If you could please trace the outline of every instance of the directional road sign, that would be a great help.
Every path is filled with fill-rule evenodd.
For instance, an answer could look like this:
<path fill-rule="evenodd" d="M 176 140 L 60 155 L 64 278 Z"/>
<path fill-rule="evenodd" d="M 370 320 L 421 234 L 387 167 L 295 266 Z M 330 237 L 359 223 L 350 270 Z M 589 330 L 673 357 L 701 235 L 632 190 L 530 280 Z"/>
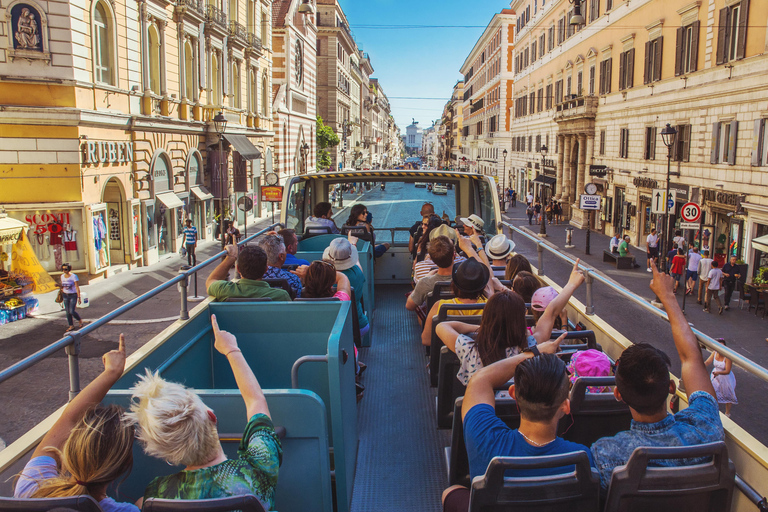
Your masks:
<path fill-rule="evenodd" d="M 697 222 L 681 222 L 680 224 L 680 228 L 684 230 L 689 230 L 687 229 L 694 230 L 698 230 L 699 228 L 699 223 Z"/>
<path fill-rule="evenodd" d="M 699 205 L 692 202 L 687 202 L 683 207 L 681 213 L 682 220 L 689 223 L 695 223 L 700 220 L 701 214 L 701 209 Z"/>
<path fill-rule="evenodd" d="M 591 195 L 582 194 L 580 197 L 580 204 L 579 208 L 583 210 L 600 210 L 601 199 L 602 195 Z"/>
<path fill-rule="evenodd" d="M 670 190 L 668 198 L 665 189 L 653 189 L 651 209 L 651 213 L 659 214 L 670 213 L 674 210 L 676 190 Z M 667 212 L 664 211 L 664 205 L 667 204 Z"/>

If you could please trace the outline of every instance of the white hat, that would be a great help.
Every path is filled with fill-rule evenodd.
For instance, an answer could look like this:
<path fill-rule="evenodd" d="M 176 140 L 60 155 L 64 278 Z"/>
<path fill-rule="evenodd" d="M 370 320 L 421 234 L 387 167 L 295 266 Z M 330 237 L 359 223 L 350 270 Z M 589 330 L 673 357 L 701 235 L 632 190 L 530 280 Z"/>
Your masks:
<path fill-rule="evenodd" d="M 466 218 L 463 217 L 459 220 L 465 225 L 469 225 L 473 227 L 477 231 L 482 231 L 484 226 L 484 222 L 477 214 L 473 214 Z"/>
<path fill-rule="evenodd" d="M 359 259 L 358 252 L 355 246 L 351 244 L 347 238 L 337 238 L 332 240 L 329 246 L 323 251 L 323 259 L 334 264 L 337 271 L 341 271 L 349 269 L 358 263 Z"/>
<path fill-rule="evenodd" d="M 507 238 L 504 234 L 499 234 L 495 236 L 486 244 L 485 249 L 487 255 L 494 260 L 501 260 L 507 257 L 513 250 L 515 246 L 515 243 Z"/>

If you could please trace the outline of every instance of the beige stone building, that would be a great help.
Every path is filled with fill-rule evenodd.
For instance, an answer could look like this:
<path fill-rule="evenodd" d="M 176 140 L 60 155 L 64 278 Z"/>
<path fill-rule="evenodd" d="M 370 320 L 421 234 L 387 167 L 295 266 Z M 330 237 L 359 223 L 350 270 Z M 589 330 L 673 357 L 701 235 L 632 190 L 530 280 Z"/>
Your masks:
<path fill-rule="evenodd" d="M 472 171 L 496 177 L 497 183 L 501 186 L 506 173 L 502 168 L 502 151 L 509 146 L 509 110 L 511 98 L 513 79 L 511 64 L 514 46 L 513 41 L 516 16 L 514 10 L 504 9 L 499 13 L 495 14 L 485 30 L 461 66 L 460 71 L 463 76 L 463 126 L 461 143 L 462 149 L 462 163 L 466 157 L 465 167 Z"/>
<path fill-rule="evenodd" d="M 593 218 L 592 227 L 607 233 L 630 233 L 633 243 L 645 248 L 645 237 L 652 227 L 664 228 L 661 216 L 652 213 L 652 190 L 666 188 L 668 152 L 660 134 L 667 123 L 678 131 L 671 150 L 671 189 L 677 192 L 670 232 L 681 223 L 681 206 L 690 200 L 703 206 L 703 233 L 716 258 L 723 261 L 730 252 L 750 263 L 751 272 L 768 264 L 768 255 L 753 248 L 750 240 L 768 233 L 768 141 L 765 128 L 768 109 L 766 34 L 768 3 L 751 0 L 653 1 L 596 0 L 582 3 L 583 26 L 569 25 L 573 5 L 565 0 L 546 2 L 543 7 L 530 0 L 515 0 L 510 6 L 517 12 L 514 104 L 512 108 L 512 166 L 527 189 L 533 180 L 536 196 L 546 189 L 561 201 L 573 224 L 584 227 L 588 219 L 576 204 L 586 182 L 594 182 L 603 198 L 603 210 Z M 548 155 L 543 159 L 539 148 L 548 145 Z"/>
<path fill-rule="evenodd" d="M 271 0 L 182 0 L 171 2 L 157 0 L 125 1 L 56 1 L 16 0 L 0 5 L 0 15 L 5 21 L 0 36 L 0 172 L 3 176 L 0 204 L 9 214 L 30 224 L 30 237 L 44 267 L 55 274 L 63 260 L 71 262 L 75 271 L 87 276 L 104 276 L 129 266 L 147 264 L 174 253 L 180 248 L 183 220 L 192 218 L 203 238 L 213 238 L 214 213 L 220 209 L 233 218 L 236 200 L 245 195 L 253 196 L 254 159 L 261 156 L 269 163 L 272 132 L 270 92 L 271 72 Z M 221 111 L 228 121 L 223 146 L 225 158 L 219 166 L 218 138 L 211 119 Z M 63 245 L 61 231 L 66 230 L 76 243 Z"/>

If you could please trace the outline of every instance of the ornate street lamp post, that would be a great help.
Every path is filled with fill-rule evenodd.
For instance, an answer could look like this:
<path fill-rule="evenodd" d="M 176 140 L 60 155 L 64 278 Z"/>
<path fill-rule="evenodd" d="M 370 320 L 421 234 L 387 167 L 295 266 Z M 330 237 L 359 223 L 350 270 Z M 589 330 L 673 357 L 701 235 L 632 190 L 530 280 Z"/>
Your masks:
<path fill-rule="evenodd" d="M 502 153 L 503 158 L 502 179 L 502 198 L 501 202 L 502 206 L 502 210 L 505 211 L 504 205 L 507 198 L 503 196 L 506 195 L 506 158 L 508 153 L 505 148 Z"/>
<path fill-rule="evenodd" d="M 547 236 L 546 227 L 546 211 L 547 197 L 546 190 L 549 186 L 543 183 L 542 182 L 540 195 L 541 203 L 541 211 L 540 234 L 542 236 Z M 541 173 L 543 177 L 544 164 L 548 149 L 546 145 L 542 145 L 539 150 L 542 157 Z"/>
<path fill-rule="evenodd" d="M 214 128 L 219 137 L 219 145 L 218 149 L 219 153 L 218 170 L 220 193 L 219 229 L 221 238 L 221 248 L 224 249 L 225 245 L 224 220 L 224 206 L 226 194 L 229 191 L 224 189 L 227 182 L 225 174 L 223 146 L 223 135 L 226 129 L 227 121 L 222 110 L 213 118 Z"/>
<path fill-rule="evenodd" d="M 669 223 L 670 219 L 669 212 L 669 199 L 670 183 L 671 169 L 672 147 L 674 146 L 677 132 L 668 122 L 661 132 L 663 142 L 668 150 L 668 161 L 666 181 L 666 203 L 664 206 L 664 231 L 662 239 L 662 248 L 659 259 L 659 270 L 662 271 L 662 263 L 664 255 L 669 251 L 670 229 Z"/>

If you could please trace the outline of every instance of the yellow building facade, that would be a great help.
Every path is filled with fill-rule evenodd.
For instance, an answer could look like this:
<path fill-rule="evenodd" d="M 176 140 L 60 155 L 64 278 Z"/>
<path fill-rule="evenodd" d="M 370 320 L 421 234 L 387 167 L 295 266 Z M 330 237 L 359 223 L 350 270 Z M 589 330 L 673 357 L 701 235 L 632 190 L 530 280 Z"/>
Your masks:
<path fill-rule="evenodd" d="M 45 269 L 55 274 L 63 262 L 70 262 L 75 272 L 94 278 L 134 266 L 150 264 L 181 249 L 183 221 L 192 218 L 201 238 L 214 238 L 214 217 L 222 208 L 226 218 L 235 218 L 235 201 L 245 195 L 252 197 L 261 171 L 269 167 L 272 152 L 271 51 L 271 0 L 187 0 L 97 1 L 84 0 L 36 2 L 19 0 L 0 7 L 0 16 L 7 20 L 0 34 L 0 140 L 0 205 L 10 216 L 29 223 L 29 238 Z M 228 119 L 221 152 L 212 119 L 220 111 Z M 236 219 L 242 225 L 246 215 L 238 210 Z"/>

